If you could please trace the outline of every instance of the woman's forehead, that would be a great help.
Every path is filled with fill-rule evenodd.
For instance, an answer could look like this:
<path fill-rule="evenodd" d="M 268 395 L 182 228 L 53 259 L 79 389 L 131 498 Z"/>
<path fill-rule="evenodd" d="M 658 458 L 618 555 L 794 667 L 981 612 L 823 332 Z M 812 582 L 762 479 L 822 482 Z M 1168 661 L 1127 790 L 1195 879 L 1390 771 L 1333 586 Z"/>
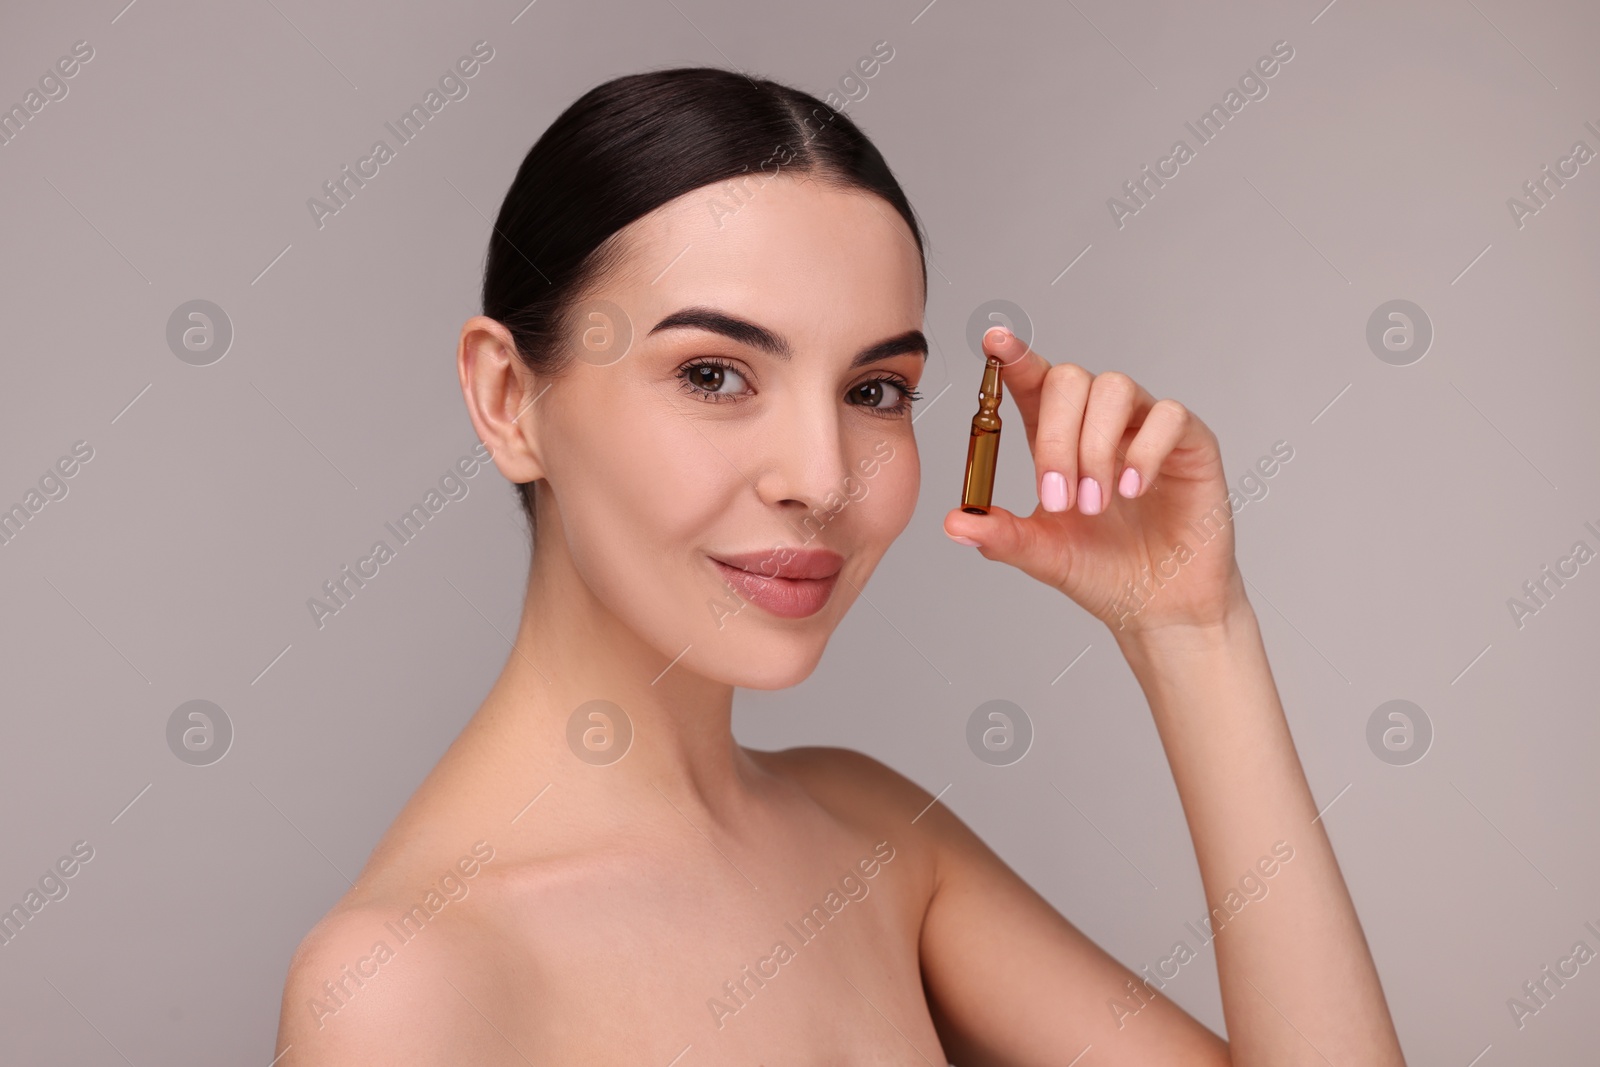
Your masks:
<path fill-rule="evenodd" d="M 726 185 L 713 184 L 685 193 L 630 224 L 622 233 L 627 254 L 653 284 L 686 259 L 706 269 L 721 263 L 737 264 L 742 269 L 783 269 L 785 263 L 797 261 L 828 266 L 830 274 L 846 273 L 852 263 L 870 269 L 889 264 L 911 267 L 920 278 L 920 257 L 912 234 L 898 213 L 874 193 L 787 176 L 741 185 L 742 200 L 731 195 Z"/>
<path fill-rule="evenodd" d="M 690 306 L 712 307 L 790 334 L 824 335 L 840 328 L 854 335 L 863 329 L 886 331 L 915 327 L 921 323 L 923 301 L 921 263 L 911 235 L 897 214 L 873 195 L 790 181 L 782 188 L 778 182 L 742 205 L 737 215 L 716 222 L 696 199 L 708 190 L 689 193 L 631 225 L 623 240 L 616 299 L 634 310 L 635 325 L 647 331 L 666 316 Z"/>

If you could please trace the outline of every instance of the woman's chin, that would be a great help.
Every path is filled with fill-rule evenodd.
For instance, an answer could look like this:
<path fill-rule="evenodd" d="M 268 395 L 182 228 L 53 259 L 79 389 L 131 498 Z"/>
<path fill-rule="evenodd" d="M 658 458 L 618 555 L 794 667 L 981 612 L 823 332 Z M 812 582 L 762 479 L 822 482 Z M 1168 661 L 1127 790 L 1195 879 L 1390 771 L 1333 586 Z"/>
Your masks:
<path fill-rule="evenodd" d="M 796 644 L 791 646 L 739 652 L 737 659 L 731 663 L 724 659 L 713 674 L 720 681 L 741 688 L 761 690 L 779 690 L 797 685 L 811 675 L 820 661 L 825 643 L 819 642 L 813 646 Z"/>
<path fill-rule="evenodd" d="M 755 690 L 766 690 L 773 691 L 793 687 L 806 679 L 813 671 L 816 664 L 812 663 L 800 670 L 777 673 L 771 672 L 762 673 L 731 681 L 736 687 Z"/>

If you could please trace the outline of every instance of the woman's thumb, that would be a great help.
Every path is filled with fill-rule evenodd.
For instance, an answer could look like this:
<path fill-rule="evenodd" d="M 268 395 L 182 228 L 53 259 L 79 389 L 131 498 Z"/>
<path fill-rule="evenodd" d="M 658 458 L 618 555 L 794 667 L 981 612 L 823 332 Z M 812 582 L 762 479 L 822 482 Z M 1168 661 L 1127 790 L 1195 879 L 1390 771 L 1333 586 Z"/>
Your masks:
<path fill-rule="evenodd" d="M 973 543 L 986 558 L 1011 564 L 1031 574 L 1044 568 L 1045 561 L 1036 558 L 1040 549 L 1038 523 L 1021 518 L 1001 507 L 991 506 L 987 515 L 970 514 L 956 507 L 947 514 L 944 524 L 946 535 L 963 544 Z"/>

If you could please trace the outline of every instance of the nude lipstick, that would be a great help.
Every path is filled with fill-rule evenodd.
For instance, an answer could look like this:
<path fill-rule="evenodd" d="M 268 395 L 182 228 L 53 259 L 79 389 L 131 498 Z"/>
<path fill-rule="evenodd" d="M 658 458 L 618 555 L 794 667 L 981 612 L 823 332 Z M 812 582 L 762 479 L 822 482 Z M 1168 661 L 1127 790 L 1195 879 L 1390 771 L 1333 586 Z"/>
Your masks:
<path fill-rule="evenodd" d="M 804 618 L 816 613 L 826 604 L 839 577 L 844 559 L 840 554 L 824 549 L 795 549 L 785 548 L 747 553 L 726 553 L 708 557 L 725 580 L 748 601 L 779 617 L 788 618 Z"/>

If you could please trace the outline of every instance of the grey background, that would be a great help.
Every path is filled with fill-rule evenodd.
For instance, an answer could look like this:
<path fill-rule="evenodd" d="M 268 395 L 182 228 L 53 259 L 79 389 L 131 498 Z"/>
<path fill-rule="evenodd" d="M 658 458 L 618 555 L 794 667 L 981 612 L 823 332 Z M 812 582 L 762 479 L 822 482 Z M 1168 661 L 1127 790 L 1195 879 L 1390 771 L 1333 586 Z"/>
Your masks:
<path fill-rule="evenodd" d="M 1600 923 L 1595 809 L 1598 563 L 1589 564 L 1519 630 L 1506 602 L 1580 539 L 1597 549 L 1595 285 L 1600 161 L 1590 164 L 1519 230 L 1505 202 L 1600 122 L 1596 8 L 1580 2 L 1307 3 L 821 4 L 486 2 L 446 4 L 7 4 L 0 36 L 0 103 L 10 106 L 80 38 L 96 55 L 0 154 L 3 205 L 0 503 L 13 504 L 78 440 L 95 456 L 0 554 L 4 724 L 0 755 L 0 902 L 13 903 L 80 838 L 96 855 L 0 956 L 0 1059 L 7 1063 L 269 1063 L 286 961 L 495 679 L 518 615 L 527 550 L 512 490 L 491 470 L 319 632 L 304 604 L 473 445 L 452 365 L 459 324 L 474 312 L 489 222 L 523 154 L 553 117 L 590 86 L 618 74 L 681 63 L 738 66 L 824 94 L 882 39 L 896 52 L 848 111 L 879 143 L 930 231 L 929 364 L 917 430 L 927 482 L 915 517 L 808 681 L 789 692 L 739 694 L 735 732 L 756 748 L 825 743 L 867 750 L 938 793 L 1063 913 L 1135 969 L 1164 955 L 1205 904 L 1176 793 L 1141 693 L 1105 630 L 1060 594 L 946 540 L 939 522 L 955 501 L 979 366 L 962 339 L 972 309 L 998 297 L 1024 306 L 1048 357 L 1126 373 L 1197 411 L 1219 434 L 1233 485 L 1281 439 L 1295 454 L 1236 517 L 1240 556 L 1303 762 L 1360 913 L 1412 1064 L 1593 1063 L 1600 968 L 1589 966 L 1519 1032 L 1505 1002 Z M 470 86 L 320 231 L 304 205 L 481 38 L 496 51 Z M 1105 204 L 1280 39 L 1296 51 L 1255 101 L 1120 230 Z M 965 745 L 967 715 L 990 699 L 1014 700 L 1033 720 L 1033 749 L 1013 766 L 985 765 Z M 232 350 L 210 367 L 181 363 L 164 340 L 168 315 L 193 298 L 216 302 L 234 324 Z M 236 735 L 222 762 L 192 767 L 167 749 L 168 716 L 194 698 L 225 708 Z M 1395 368 L 1367 348 L 1366 319 L 1391 298 L 1420 304 L 1436 334 L 1422 361 Z M 1367 717 L 1397 697 L 1424 708 L 1435 735 L 1421 762 L 1392 767 L 1367 748 Z M 1210 951 L 1166 991 L 1213 1028 L 1222 1022 Z M 1035 500 L 1020 431 L 1003 449 L 996 501 L 1025 512 Z"/>

